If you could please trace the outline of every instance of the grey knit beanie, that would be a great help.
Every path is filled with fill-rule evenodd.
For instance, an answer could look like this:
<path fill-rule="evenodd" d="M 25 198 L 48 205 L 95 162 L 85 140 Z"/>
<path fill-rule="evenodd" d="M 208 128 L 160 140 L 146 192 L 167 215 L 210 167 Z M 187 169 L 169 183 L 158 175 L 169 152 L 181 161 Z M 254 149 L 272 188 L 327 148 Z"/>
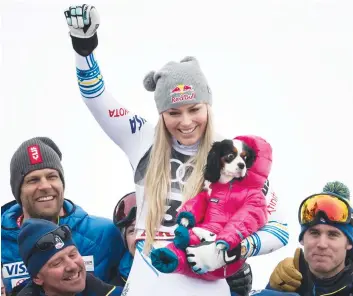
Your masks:
<path fill-rule="evenodd" d="M 21 144 L 12 157 L 10 165 L 10 180 L 12 192 L 18 203 L 21 204 L 20 195 L 22 183 L 25 176 L 29 173 L 33 171 L 48 168 L 54 169 L 58 171 L 61 179 L 64 185 L 64 172 L 61 163 L 62 155 L 58 147 L 50 138 L 44 137 L 36 137 L 26 141 Z"/>
<path fill-rule="evenodd" d="M 152 71 L 147 74 L 144 79 L 144 87 L 149 91 L 154 91 L 154 97 L 158 112 L 161 113 L 171 108 L 177 108 L 185 104 L 207 103 L 212 106 L 212 94 L 210 88 L 204 75 L 200 68 L 198 61 L 193 57 L 185 57 L 180 63 L 174 62 L 168 62 L 159 72 Z"/>

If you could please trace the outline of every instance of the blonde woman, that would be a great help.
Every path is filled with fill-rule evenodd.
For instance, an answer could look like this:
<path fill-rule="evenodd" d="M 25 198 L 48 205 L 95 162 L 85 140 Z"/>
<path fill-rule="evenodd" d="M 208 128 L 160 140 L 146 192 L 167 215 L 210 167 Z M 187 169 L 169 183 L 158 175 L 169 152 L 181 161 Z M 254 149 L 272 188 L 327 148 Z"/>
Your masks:
<path fill-rule="evenodd" d="M 126 154 L 133 168 L 136 187 L 137 210 L 136 223 L 137 238 L 136 251 L 132 268 L 123 294 L 132 296 L 147 295 L 166 295 L 170 296 L 191 295 L 213 296 L 218 295 L 231 295 L 226 280 L 220 280 L 209 282 L 187 277 L 179 274 L 162 274 L 152 267 L 149 256 L 152 247 L 163 246 L 163 242 L 168 243 L 173 239 L 177 212 L 183 201 L 190 199 L 202 189 L 203 183 L 202 172 L 211 145 L 214 140 L 211 108 L 212 102 L 212 95 L 206 79 L 197 61 L 193 58 L 186 58 L 180 63 L 170 62 L 157 72 L 151 72 L 145 77 L 144 84 L 147 90 L 153 91 L 156 104 L 160 116 L 157 126 L 153 127 L 141 117 L 131 114 L 106 91 L 103 79 L 93 52 L 98 44 L 96 31 L 100 22 L 97 10 L 91 5 L 71 6 L 65 13 L 66 19 L 69 26 L 73 47 L 76 52 L 76 60 L 78 83 L 84 101 L 96 120 L 107 134 Z M 268 204 L 269 222 L 265 227 L 242 242 L 242 257 L 266 254 L 287 244 L 288 236 L 286 225 L 276 217 L 276 206 L 278 199 L 265 183 L 264 190 Z M 112 118 L 107 110 L 115 110 L 119 115 Z"/>

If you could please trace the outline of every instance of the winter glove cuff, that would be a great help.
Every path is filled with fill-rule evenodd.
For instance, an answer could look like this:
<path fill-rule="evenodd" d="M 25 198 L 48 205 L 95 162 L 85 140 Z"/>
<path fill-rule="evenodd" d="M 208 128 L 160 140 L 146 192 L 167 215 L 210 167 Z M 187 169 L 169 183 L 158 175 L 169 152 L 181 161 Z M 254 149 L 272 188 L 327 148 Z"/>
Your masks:
<path fill-rule="evenodd" d="M 243 296 L 247 296 L 250 292 L 252 288 L 252 273 L 250 265 L 246 263 L 244 263 L 241 269 L 235 274 L 231 276 L 226 279 L 231 291 L 236 293 L 239 295 Z"/>
<path fill-rule="evenodd" d="M 98 40 L 97 33 L 95 33 L 92 37 L 88 38 L 78 38 L 71 35 L 72 43 L 74 50 L 80 55 L 85 57 L 90 55 L 98 45 Z"/>

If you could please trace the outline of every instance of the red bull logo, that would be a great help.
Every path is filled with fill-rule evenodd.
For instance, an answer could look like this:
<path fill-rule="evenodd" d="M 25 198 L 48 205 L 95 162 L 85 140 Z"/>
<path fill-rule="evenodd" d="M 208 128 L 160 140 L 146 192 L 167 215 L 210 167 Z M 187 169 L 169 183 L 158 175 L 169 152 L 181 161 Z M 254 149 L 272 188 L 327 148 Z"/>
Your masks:
<path fill-rule="evenodd" d="M 180 84 L 173 88 L 170 93 L 171 97 L 171 102 L 174 103 L 179 103 L 177 102 L 192 100 L 196 98 L 196 94 L 192 86 L 190 85 Z"/>

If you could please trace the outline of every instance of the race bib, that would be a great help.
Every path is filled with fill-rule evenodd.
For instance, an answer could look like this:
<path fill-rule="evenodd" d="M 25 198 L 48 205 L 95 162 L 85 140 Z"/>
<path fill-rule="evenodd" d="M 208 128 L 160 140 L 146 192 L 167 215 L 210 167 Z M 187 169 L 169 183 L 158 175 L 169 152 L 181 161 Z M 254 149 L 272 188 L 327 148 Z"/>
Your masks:
<path fill-rule="evenodd" d="M 182 295 L 189 296 L 212 296 L 219 295 L 230 296 L 230 290 L 226 280 L 208 281 L 192 278 L 179 274 L 167 274 L 161 273 L 154 268 L 149 257 L 143 254 L 144 241 L 139 241 L 136 246 L 136 250 L 132 267 L 123 291 L 121 295 L 124 296 L 139 296 L 143 295 L 166 296 L 178 296 Z"/>

